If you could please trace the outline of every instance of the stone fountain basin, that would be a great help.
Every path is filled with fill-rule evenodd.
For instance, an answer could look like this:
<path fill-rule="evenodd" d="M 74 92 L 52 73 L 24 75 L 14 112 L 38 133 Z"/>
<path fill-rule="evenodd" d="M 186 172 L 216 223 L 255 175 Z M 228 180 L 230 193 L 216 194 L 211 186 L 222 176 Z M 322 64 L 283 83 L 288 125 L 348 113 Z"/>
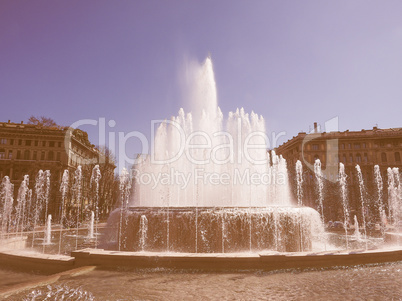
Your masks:
<path fill-rule="evenodd" d="M 319 252 L 297 252 L 287 253 L 271 252 L 249 253 L 177 253 L 155 252 L 123 252 L 98 249 L 83 249 L 72 252 L 71 256 L 43 254 L 18 250 L 0 252 L 0 266 L 18 269 L 33 270 L 47 274 L 64 271 L 84 266 L 95 266 L 101 268 L 115 268 L 120 267 L 133 269 L 152 268 L 181 269 L 188 270 L 211 271 L 252 270 L 263 270 L 267 271 L 274 270 L 299 269 L 322 268 L 331 268 L 339 266 L 351 266 L 402 261 L 402 247 L 391 247 L 386 249 L 368 250 L 351 250 Z"/>
<path fill-rule="evenodd" d="M 85 249 L 73 252 L 72 255 L 75 259 L 75 266 L 92 265 L 102 267 L 151 268 L 184 269 L 207 271 L 251 270 L 272 270 L 295 269 L 322 268 L 329 268 L 339 266 L 350 266 L 368 264 L 392 262 L 402 260 L 402 248 L 394 248 L 374 250 L 360 250 L 344 251 L 322 252 L 318 253 L 308 252 L 298 252 L 286 253 L 272 252 L 250 253 L 170 253 L 144 252 L 123 252 L 111 251 L 100 249 Z"/>

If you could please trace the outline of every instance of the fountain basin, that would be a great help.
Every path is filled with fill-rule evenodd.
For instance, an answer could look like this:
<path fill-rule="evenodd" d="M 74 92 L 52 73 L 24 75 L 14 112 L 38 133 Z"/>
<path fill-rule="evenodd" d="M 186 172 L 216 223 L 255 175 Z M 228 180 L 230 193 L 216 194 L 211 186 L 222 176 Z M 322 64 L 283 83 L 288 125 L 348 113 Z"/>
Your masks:
<path fill-rule="evenodd" d="M 318 212 L 309 207 L 281 207 L 271 206 L 269 207 L 176 207 L 172 208 L 154 207 L 131 207 L 127 209 L 117 209 L 109 216 L 108 229 L 103 241 L 109 242 L 108 249 L 130 251 L 176 252 L 187 253 L 220 253 L 253 252 L 268 250 L 273 250 L 283 252 L 294 252 L 311 250 L 313 240 L 324 233 Z"/>
<path fill-rule="evenodd" d="M 188 253 L 169 253 L 147 252 L 118 252 L 99 249 L 86 249 L 72 252 L 72 255 L 75 259 L 75 266 L 79 266 L 90 265 L 107 268 L 115 267 L 134 268 L 154 268 L 185 269 L 209 271 L 250 270 L 274 270 L 295 269 L 328 268 L 340 266 L 349 266 L 390 262 L 398 261 L 402 260 L 402 248 L 389 249 L 340 251 L 313 253 L 308 252 L 286 253 L 271 252 L 251 253 L 230 253 L 221 254 L 217 253 L 213 254 L 209 253 L 200 254 Z"/>

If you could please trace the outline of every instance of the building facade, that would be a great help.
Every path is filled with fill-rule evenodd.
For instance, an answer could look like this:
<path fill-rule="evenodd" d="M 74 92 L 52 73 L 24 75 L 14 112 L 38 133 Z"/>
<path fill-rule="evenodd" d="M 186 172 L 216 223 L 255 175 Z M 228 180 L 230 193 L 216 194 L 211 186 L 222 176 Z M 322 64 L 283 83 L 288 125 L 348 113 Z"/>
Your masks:
<path fill-rule="evenodd" d="M 320 132 L 315 122 L 313 132 L 308 134 L 303 132 L 284 143 L 275 150 L 277 154 L 281 155 L 287 160 L 288 170 L 293 193 L 296 189 L 295 176 L 295 165 L 298 159 L 303 163 L 304 195 L 304 203 L 314 207 L 317 198 L 316 181 L 314 171 L 314 161 L 320 158 L 327 191 L 327 209 L 334 209 L 328 213 L 330 219 L 336 219 L 339 212 L 339 195 L 338 190 L 339 186 L 337 182 L 340 162 L 344 164 L 348 180 L 349 201 L 353 210 L 358 211 L 360 201 L 356 165 L 360 165 L 368 198 L 375 198 L 376 192 L 374 180 L 374 166 L 379 165 L 384 185 L 384 198 L 387 198 L 387 167 L 398 167 L 402 172 L 402 128 L 381 129 L 376 126 L 369 130 L 336 132 Z"/>
<path fill-rule="evenodd" d="M 89 189 L 91 173 L 93 166 L 97 164 L 101 165 L 102 172 L 108 173 L 110 177 L 114 178 L 114 172 L 115 166 L 104 153 L 100 152 L 94 145 L 89 142 L 87 133 L 81 130 L 64 127 L 44 127 L 31 124 L 15 123 L 9 122 L 0 122 L 0 179 L 7 175 L 14 185 L 14 194 L 17 195 L 19 185 L 23 179 L 24 175 L 29 175 L 30 183 L 29 187 L 34 188 L 35 178 L 39 170 L 49 170 L 51 187 L 50 198 L 50 212 L 57 214 L 58 207 L 61 199 L 59 189 L 61 180 L 64 170 L 69 170 L 70 174 L 70 188 L 74 180 L 74 172 L 79 165 L 82 165 L 83 175 L 82 185 L 83 189 Z M 112 198 L 111 194 L 104 197 Z M 71 191 L 69 197 L 71 200 Z M 86 192 L 83 192 L 84 197 Z"/>

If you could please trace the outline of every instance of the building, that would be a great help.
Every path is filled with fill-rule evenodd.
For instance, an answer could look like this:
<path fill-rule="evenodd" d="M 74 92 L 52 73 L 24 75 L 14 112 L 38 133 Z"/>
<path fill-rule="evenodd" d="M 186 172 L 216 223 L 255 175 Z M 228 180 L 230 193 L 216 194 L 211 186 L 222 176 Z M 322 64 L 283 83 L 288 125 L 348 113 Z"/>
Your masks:
<path fill-rule="evenodd" d="M 16 195 L 20 184 L 24 175 L 29 175 L 31 189 L 32 188 L 37 174 L 39 170 L 50 170 L 51 194 L 50 198 L 57 201 L 52 201 L 54 214 L 57 214 L 57 204 L 60 200 L 59 191 L 60 183 L 63 173 L 66 169 L 70 171 L 70 184 L 73 180 L 72 175 L 78 165 L 83 165 L 83 171 L 87 173 L 83 177 L 83 187 L 89 187 L 89 183 L 91 170 L 95 164 L 101 164 L 103 168 L 102 171 L 110 173 L 112 178 L 114 178 L 114 173 L 115 165 L 89 141 L 87 133 L 81 130 L 64 127 L 44 127 L 31 124 L 15 123 L 9 122 L 0 122 L 0 179 L 8 175 L 15 188 L 13 193 Z"/>
<path fill-rule="evenodd" d="M 336 132 L 320 132 L 316 123 L 314 123 L 314 130 L 309 134 L 301 132 L 296 136 L 279 146 L 275 151 L 286 159 L 293 189 L 295 192 L 295 165 L 298 159 L 302 162 L 304 173 L 304 200 L 306 204 L 313 206 L 317 197 L 315 186 L 314 163 L 316 159 L 320 159 L 329 195 L 333 194 L 333 198 L 329 197 L 327 209 L 340 199 L 337 195 L 337 181 L 340 161 L 345 167 L 345 171 L 348 176 L 349 198 L 353 209 L 357 210 L 359 205 L 359 190 L 356 167 L 357 163 L 361 168 L 367 191 L 368 197 L 375 198 L 374 175 L 374 166 L 379 165 L 384 183 L 384 194 L 386 198 L 387 167 L 397 167 L 402 171 L 402 128 L 381 129 L 376 126 L 369 130 Z"/>

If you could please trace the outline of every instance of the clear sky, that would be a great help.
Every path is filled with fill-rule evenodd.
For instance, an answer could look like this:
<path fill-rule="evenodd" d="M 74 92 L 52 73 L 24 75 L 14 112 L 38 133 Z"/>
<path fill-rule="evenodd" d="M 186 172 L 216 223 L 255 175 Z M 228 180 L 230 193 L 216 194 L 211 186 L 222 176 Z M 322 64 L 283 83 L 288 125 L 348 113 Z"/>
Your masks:
<path fill-rule="evenodd" d="M 36 1 L 0 0 L 0 121 L 25 122 L 31 115 L 52 117 L 58 124 L 69 125 L 81 119 L 97 119 L 115 120 L 116 126 L 108 131 L 123 132 L 139 131 L 149 135 L 150 120 L 168 118 L 187 104 L 183 98 L 182 76 L 183 66 L 187 60 L 203 61 L 209 53 L 212 57 L 218 90 L 218 102 L 225 115 L 238 107 L 244 107 L 247 112 L 252 110 L 264 116 L 268 132 L 286 132 L 280 143 L 302 131 L 308 131 L 314 120 L 321 124 L 334 117 L 339 117 L 339 130 L 354 130 L 369 129 L 378 124 L 380 128 L 402 127 L 402 1 L 224 1 L 94 1 Z M 93 143 L 98 144 L 97 129 L 92 126 L 85 126 Z M 133 141 L 127 152 L 138 153 L 138 143 Z"/>

